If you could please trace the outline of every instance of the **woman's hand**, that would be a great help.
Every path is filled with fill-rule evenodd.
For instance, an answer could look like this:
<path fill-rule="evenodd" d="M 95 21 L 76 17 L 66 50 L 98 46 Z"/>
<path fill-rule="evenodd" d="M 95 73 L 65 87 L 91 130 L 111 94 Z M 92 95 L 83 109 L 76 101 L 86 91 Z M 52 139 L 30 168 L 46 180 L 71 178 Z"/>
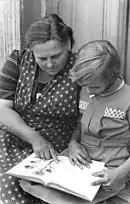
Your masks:
<path fill-rule="evenodd" d="M 123 173 L 123 172 L 118 171 L 118 168 L 115 168 L 111 169 L 105 169 L 102 171 L 91 174 L 96 177 L 99 177 L 99 179 L 98 179 L 94 182 L 91 184 L 95 186 L 96 185 L 100 185 L 100 184 L 102 185 L 102 189 L 103 189 L 107 191 L 117 191 L 121 190 L 124 186 L 124 182 L 122 182 L 124 178 Z"/>
<path fill-rule="evenodd" d="M 91 160 L 87 151 L 84 146 L 79 143 L 75 141 L 71 141 L 69 145 L 69 158 L 72 165 L 76 165 L 75 164 L 80 168 L 83 168 L 83 165 L 87 166 L 88 167 L 89 167 L 89 163 L 91 163 Z"/>
<path fill-rule="evenodd" d="M 32 146 L 34 151 L 41 159 L 45 159 L 49 160 L 49 159 L 53 158 L 55 162 L 58 162 L 57 153 L 54 149 L 51 143 L 49 142 L 45 139 L 40 136 L 35 138 L 37 139 L 36 140 L 32 142 Z"/>

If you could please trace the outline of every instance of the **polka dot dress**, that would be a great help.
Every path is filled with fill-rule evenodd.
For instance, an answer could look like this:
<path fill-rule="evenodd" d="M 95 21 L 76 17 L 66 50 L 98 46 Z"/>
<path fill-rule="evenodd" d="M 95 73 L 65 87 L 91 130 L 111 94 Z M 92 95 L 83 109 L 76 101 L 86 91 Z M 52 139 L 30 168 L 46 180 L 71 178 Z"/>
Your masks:
<path fill-rule="evenodd" d="M 77 102 L 78 88 L 76 84 L 71 80 L 68 74 L 74 63 L 76 55 L 71 52 L 68 60 L 68 64 L 66 66 L 59 74 L 55 76 L 49 84 L 45 86 L 41 92 L 35 94 L 35 100 L 32 100 L 33 90 L 34 85 L 35 81 L 35 76 L 37 67 L 33 59 L 32 53 L 28 52 L 23 58 L 20 68 L 20 76 L 18 81 L 17 86 L 14 102 L 14 108 L 21 116 L 28 125 L 37 131 L 45 138 L 52 143 L 53 147 L 59 152 L 63 151 L 67 146 L 70 140 L 73 131 L 75 127 L 78 114 L 78 106 Z M 5 204 L 31 204 L 35 203 L 36 204 L 41 202 L 40 200 L 30 195 L 23 191 L 19 185 L 19 179 L 8 175 L 2 174 L 6 171 L 11 168 L 29 155 L 32 151 L 31 145 L 28 144 L 12 134 L 2 125 L 0 127 L 0 183 L 1 201 Z"/>

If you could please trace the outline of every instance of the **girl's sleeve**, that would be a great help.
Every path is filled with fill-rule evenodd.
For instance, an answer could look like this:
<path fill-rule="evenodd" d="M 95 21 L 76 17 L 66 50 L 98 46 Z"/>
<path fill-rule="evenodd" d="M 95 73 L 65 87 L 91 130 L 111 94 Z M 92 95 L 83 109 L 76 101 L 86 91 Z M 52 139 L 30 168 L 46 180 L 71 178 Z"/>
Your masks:
<path fill-rule="evenodd" d="M 20 58 L 20 52 L 18 50 L 14 50 L 9 56 L 6 61 L 1 71 L 0 72 L 0 99 L 14 100 L 12 99 L 14 99 L 17 83 L 19 77 L 20 71 L 19 72 Z"/>

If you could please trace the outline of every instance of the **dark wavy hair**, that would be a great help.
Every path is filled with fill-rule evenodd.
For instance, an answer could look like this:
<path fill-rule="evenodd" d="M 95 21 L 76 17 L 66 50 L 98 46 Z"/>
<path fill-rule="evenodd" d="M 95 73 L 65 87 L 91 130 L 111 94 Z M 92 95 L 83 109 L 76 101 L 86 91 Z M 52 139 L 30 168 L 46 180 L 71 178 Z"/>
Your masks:
<path fill-rule="evenodd" d="M 35 43 L 43 43 L 49 40 L 57 40 L 61 42 L 67 42 L 69 39 L 71 43 L 71 48 L 72 48 L 74 43 L 73 32 L 71 28 L 67 26 L 61 18 L 56 14 L 50 14 L 49 16 L 43 17 L 39 19 L 32 24 L 27 31 L 26 35 L 26 39 L 27 45 L 31 45 L 30 46 Z"/>

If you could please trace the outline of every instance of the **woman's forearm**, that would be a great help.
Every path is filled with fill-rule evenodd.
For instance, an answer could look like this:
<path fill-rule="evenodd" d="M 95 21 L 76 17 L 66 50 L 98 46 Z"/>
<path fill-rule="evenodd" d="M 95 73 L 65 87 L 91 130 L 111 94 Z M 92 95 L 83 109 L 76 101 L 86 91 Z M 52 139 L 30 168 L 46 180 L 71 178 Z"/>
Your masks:
<path fill-rule="evenodd" d="M 9 131 L 22 139 L 30 143 L 31 143 L 36 139 L 36 135 L 38 135 L 38 133 L 30 127 L 27 125 L 26 124 L 22 118 L 21 118 L 19 114 L 10 108 L 8 107 L 2 107 L 2 109 L 0 109 L 0 122 L 6 126 Z"/>

